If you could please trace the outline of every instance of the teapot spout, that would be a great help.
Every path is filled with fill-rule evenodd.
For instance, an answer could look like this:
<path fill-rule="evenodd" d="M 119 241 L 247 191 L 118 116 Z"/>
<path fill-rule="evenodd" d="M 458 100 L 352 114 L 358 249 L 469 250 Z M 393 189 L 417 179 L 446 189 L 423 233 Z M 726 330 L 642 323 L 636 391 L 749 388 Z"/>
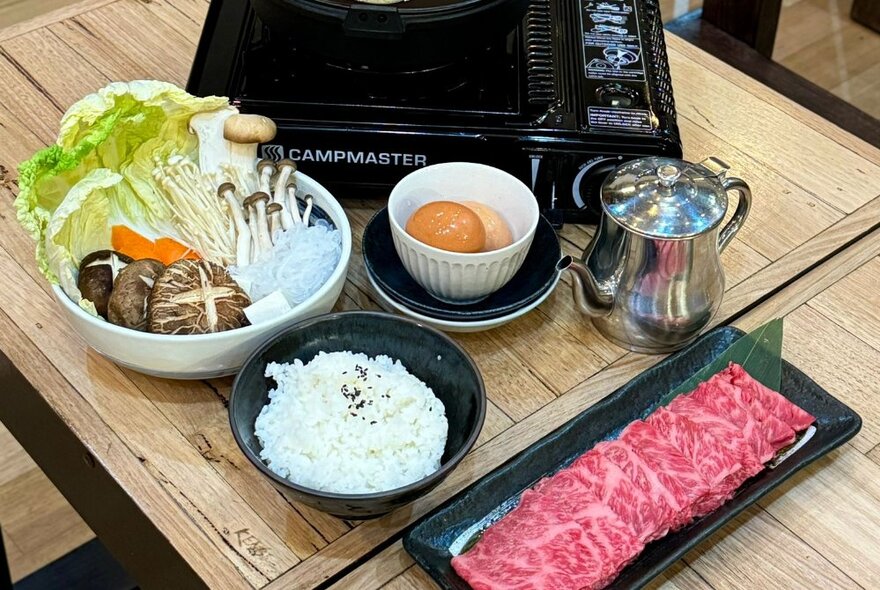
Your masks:
<path fill-rule="evenodd" d="M 569 256 L 564 256 L 556 265 L 557 271 L 570 271 L 572 278 L 572 291 L 577 306 L 581 313 L 588 316 L 601 317 L 609 315 L 612 309 L 612 299 L 601 290 L 591 271 L 582 263 Z"/>

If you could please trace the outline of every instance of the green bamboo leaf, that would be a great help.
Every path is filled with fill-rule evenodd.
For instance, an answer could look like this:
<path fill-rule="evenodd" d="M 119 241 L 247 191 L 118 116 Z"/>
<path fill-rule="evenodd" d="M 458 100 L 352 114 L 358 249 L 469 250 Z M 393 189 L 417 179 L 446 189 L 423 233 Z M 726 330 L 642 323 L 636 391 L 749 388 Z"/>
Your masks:
<path fill-rule="evenodd" d="M 713 361 L 664 397 L 662 404 L 666 405 L 679 395 L 692 391 L 701 382 L 707 380 L 727 367 L 730 362 L 739 363 L 754 378 L 775 391 L 779 391 L 781 380 L 781 366 L 783 331 L 783 318 L 777 318 L 737 340 Z"/>

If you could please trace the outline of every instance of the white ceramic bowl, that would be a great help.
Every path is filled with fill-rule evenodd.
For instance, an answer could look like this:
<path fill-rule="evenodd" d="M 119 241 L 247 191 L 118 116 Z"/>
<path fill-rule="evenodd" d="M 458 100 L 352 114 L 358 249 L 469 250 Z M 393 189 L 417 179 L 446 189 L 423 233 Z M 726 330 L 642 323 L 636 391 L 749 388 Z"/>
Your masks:
<path fill-rule="evenodd" d="M 470 303 L 481 300 L 502 287 L 516 274 L 528 253 L 540 216 L 536 198 L 528 187 L 517 178 L 499 169 L 480 164 L 457 162 L 439 164 L 422 168 L 404 177 L 394 188 L 389 196 L 388 207 L 392 236 L 395 248 L 404 266 L 417 283 L 438 299 L 452 303 Z M 404 229 L 411 215 L 423 205 L 437 200 L 475 201 L 489 206 L 501 215 L 510 227 L 514 243 L 505 248 L 483 253 L 455 253 L 432 247 L 413 238 Z"/>
<path fill-rule="evenodd" d="M 314 294 L 304 302 L 272 321 L 215 334 L 175 336 L 145 333 L 117 326 L 86 313 L 56 285 L 54 293 L 68 321 L 88 345 L 107 358 L 124 367 L 155 376 L 179 379 L 202 379 L 235 374 L 251 353 L 266 340 L 290 325 L 305 319 L 328 312 L 333 308 L 343 288 L 351 255 L 352 243 L 350 224 L 341 206 L 324 187 L 304 174 L 296 172 L 298 188 L 315 196 L 315 204 L 328 214 L 342 234 L 342 251 L 340 260 L 327 282 Z"/>

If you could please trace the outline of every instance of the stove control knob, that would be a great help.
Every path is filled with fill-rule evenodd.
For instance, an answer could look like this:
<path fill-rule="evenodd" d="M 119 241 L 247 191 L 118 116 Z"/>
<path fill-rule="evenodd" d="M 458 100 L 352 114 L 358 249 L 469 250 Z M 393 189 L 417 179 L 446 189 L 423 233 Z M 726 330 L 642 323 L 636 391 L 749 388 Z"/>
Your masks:
<path fill-rule="evenodd" d="M 572 187 L 572 194 L 575 204 L 580 208 L 588 208 L 594 212 L 599 212 L 601 208 L 599 200 L 602 185 L 607 176 L 623 162 L 623 156 L 614 157 L 596 157 L 583 164 L 574 179 Z"/>
<path fill-rule="evenodd" d="M 619 83 L 610 83 L 599 87 L 596 91 L 597 97 L 602 104 L 610 107 L 629 108 L 637 106 L 641 103 L 641 98 L 638 91 Z"/>

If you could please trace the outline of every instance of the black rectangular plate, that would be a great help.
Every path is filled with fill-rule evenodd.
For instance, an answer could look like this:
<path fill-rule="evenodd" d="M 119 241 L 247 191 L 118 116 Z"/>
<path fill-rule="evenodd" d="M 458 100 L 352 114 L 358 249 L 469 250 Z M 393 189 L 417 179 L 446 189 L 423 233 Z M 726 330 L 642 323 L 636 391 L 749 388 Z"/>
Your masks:
<path fill-rule="evenodd" d="M 724 327 L 709 332 L 687 348 L 662 361 L 519 454 L 424 518 L 406 533 L 403 540 L 405 548 L 442 588 L 449 590 L 470 590 L 470 586 L 452 570 L 450 547 L 453 542 L 477 523 L 494 519 L 505 510 L 513 509 L 521 493 L 542 478 L 558 471 L 600 441 L 615 437 L 626 425 L 653 412 L 663 397 L 716 358 L 744 333 L 734 328 Z M 808 464 L 852 438 L 861 429 L 861 419 L 854 411 L 830 395 L 797 368 L 783 360 L 781 394 L 816 417 L 817 432 L 810 440 L 774 469 L 767 469 L 745 483 L 736 496 L 719 509 L 676 532 L 649 544 L 609 587 L 615 589 L 641 588 L 691 549 L 757 500 Z"/>

